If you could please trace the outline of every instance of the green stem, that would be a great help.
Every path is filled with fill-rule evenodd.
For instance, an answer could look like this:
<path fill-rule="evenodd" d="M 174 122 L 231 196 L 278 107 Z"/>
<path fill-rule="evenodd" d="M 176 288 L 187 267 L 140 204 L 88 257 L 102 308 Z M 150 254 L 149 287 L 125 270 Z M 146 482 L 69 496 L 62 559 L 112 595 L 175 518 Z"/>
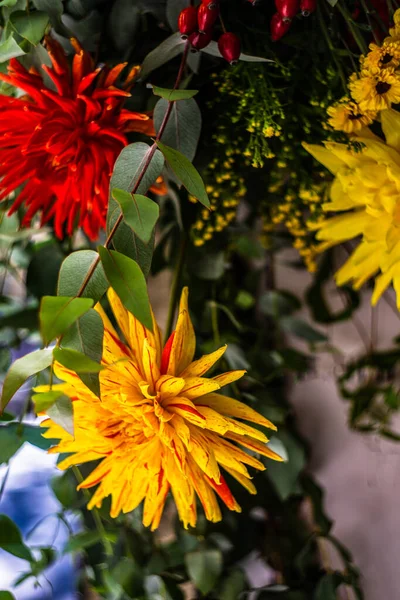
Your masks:
<path fill-rule="evenodd" d="M 107 535 L 98 510 L 95 506 L 91 511 L 96 528 L 101 538 L 105 553 L 108 558 L 111 558 L 113 555 L 113 549 L 110 541 L 108 540 Z M 72 469 L 76 478 L 79 483 L 82 483 L 84 479 L 78 467 L 76 466 L 72 466 Z M 87 490 L 83 489 L 82 491 L 86 499 L 91 497 Z"/>
<path fill-rule="evenodd" d="M 330 51 L 333 60 L 337 68 L 345 94 L 347 93 L 347 83 L 345 75 L 341 64 L 336 55 L 334 47 L 330 38 L 329 34 L 321 9 L 320 4 L 318 4 L 317 9 L 317 14 L 321 30 L 325 38 L 325 40 Z"/>
<path fill-rule="evenodd" d="M 165 342 L 168 340 L 172 332 L 173 323 L 181 289 L 181 280 L 185 259 L 185 255 L 187 242 L 185 234 L 183 234 L 176 263 L 174 270 L 174 274 L 171 289 L 167 320 L 165 332 Z"/>
<path fill-rule="evenodd" d="M 342 15 L 350 31 L 360 50 L 362 54 L 366 54 L 368 50 L 366 43 L 364 39 L 354 24 L 352 17 L 347 8 L 343 5 L 343 1 L 339 0 L 336 5 L 339 11 Z"/>

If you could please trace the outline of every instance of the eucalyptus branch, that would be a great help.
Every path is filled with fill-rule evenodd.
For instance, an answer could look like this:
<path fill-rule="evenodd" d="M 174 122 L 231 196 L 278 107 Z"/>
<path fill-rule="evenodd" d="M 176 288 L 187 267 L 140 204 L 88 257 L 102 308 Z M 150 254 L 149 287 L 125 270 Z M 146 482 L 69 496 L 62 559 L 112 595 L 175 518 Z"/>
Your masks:
<path fill-rule="evenodd" d="M 150 165 L 152 159 L 157 149 L 157 143 L 161 138 L 164 132 L 171 114 L 175 100 L 170 100 L 158 133 L 150 149 L 150 151 L 131 193 L 135 195 Z M 186 41 L 181 63 L 173 89 L 178 89 L 183 77 L 185 67 L 190 46 L 190 42 Z M 98 255 L 96 259 L 92 264 L 86 275 L 84 280 L 76 296 L 77 297 L 81 297 L 96 269 L 100 261 L 100 256 Z M 112 228 L 105 242 L 104 247 L 108 249 L 116 232 L 123 219 L 123 214 L 121 213 Z"/>

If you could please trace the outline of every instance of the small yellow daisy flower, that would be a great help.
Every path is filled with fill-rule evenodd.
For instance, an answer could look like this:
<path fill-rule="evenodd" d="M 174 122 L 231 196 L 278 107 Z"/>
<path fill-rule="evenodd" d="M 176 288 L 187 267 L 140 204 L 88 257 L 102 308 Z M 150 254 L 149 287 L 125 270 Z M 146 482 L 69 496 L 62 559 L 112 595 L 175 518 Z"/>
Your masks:
<path fill-rule="evenodd" d="M 327 112 L 330 118 L 328 120 L 329 125 L 334 129 L 338 131 L 342 131 L 349 134 L 360 131 L 362 128 L 371 124 L 376 117 L 376 111 L 361 111 L 357 103 L 352 101 L 347 98 L 344 98 L 336 104 L 328 108 Z"/>
<path fill-rule="evenodd" d="M 350 80 L 349 86 L 352 98 L 359 106 L 362 111 L 378 111 L 390 108 L 391 104 L 400 102 L 400 74 L 390 69 L 369 71 L 368 70 L 362 71 L 360 78 Z"/>

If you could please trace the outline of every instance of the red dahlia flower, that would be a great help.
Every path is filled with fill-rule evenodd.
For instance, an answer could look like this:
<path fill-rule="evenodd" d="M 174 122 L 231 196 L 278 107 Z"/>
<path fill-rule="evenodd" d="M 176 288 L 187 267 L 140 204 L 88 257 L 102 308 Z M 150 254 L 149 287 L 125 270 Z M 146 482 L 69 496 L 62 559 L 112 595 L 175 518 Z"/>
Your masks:
<path fill-rule="evenodd" d="M 26 92 L 25 96 L 14 98 L 0 95 L 0 200 L 4 199 L 19 186 L 25 184 L 10 210 L 10 215 L 23 205 L 27 208 L 22 224 L 29 225 L 34 215 L 40 211 L 42 225 L 53 218 L 55 233 L 60 238 L 72 234 L 76 226 L 82 227 L 90 239 L 94 241 L 105 224 L 110 176 L 117 157 L 127 142 L 126 132 L 133 131 L 153 135 L 153 123 L 149 115 L 124 110 L 123 106 L 139 67 L 132 68 L 120 88 L 114 85 L 127 63 L 117 65 L 111 69 L 95 66 L 90 55 L 84 51 L 76 40 L 71 40 L 75 50 L 71 68 L 61 46 L 51 38 L 46 40 L 52 67 L 42 66 L 54 85 L 50 88 L 35 70 L 27 71 L 15 58 L 10 61 L 8 75 L 0 74 L 0 79 Z"/>

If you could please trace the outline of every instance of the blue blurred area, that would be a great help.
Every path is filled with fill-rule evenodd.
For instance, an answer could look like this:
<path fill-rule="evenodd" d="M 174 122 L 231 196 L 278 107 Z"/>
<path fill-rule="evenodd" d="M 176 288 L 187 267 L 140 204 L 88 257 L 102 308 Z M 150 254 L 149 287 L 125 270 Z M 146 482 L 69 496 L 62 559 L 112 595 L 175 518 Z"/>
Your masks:
<path fill-rule="evenodd" d="M 19 527 L 25 541 L 30 548 L 49 546 L 60 555 L 69 535 L 68 529 L 56 515 L 61 508 L 50 487 L 50 480 L 60 473 L 56 467 L 56 456 L 48 454 L 44 451 L 29 444 L 25 443 L 10 461 L 8 473 L 6 464 L 0 467 L 0 487 L 3 480 L 7 476 L 5 490 L 0 503 L 0 513 L 8 515 Z M 0 549 L 0 590 L 10 590 L 17 600 L 76 600 L 78 596 L 75 587 L 75 572 L 71 556 L 63 556 L 45 571 L 45 576 L 39 577 L 39 583 L 32 578 L 13 589 L 13 582 L 29 570 L 29 564 L 25 561 L 17 558 Z M 29 387 L 23 386 L 6 409 L 13 414 L 19 414 L 26 401 Z M 13 360 L 37 348 L 24 342 L 17 351 L 13 351 Z M 67 519 L 74 531 L 79 527 L 78 519 L 72 515 Z"/>

